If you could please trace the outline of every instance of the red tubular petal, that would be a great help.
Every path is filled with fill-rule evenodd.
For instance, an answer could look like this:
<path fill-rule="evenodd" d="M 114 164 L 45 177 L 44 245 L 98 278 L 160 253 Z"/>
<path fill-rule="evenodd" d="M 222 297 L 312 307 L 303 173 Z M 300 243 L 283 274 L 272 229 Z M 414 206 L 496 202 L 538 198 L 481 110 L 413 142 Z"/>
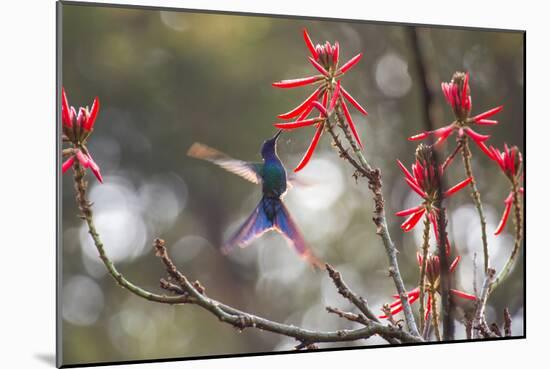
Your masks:
<path fill-rule="evenodd" d="M 510 192 L 506 199 L 504 201 L 505 204 L 512 203 L 513 199 L 513 192 Z"/>
<path fill-rule="evenodd" d="M 422 140 L 428 137 L 429 136 L 429 132 L 423 132 L 418 134 L 417 134 L 410 137 L 407 139 L 410 141 Z"/>
<path fill-rule="evenodd" d="M 309 106 L 298 116 L 297 120 L 304 120 L 310 114 L 313 109 L 313 105 L 309 104 Z"/>
<path fill-rule="evenodd" d="M 62 87 L 62 122 L 66 127 L 71 128 L 72 126 L 72 119 L 71 112 L 65 90 Z"/>
<path fill-rule="evenodd" d="M 298 165 L 294 170 L 294 172 L 297 172 L 303 169 L 307 164 L 310 160 L 313 153 L 318 143 L 324 128 L 324 123 L 320 123 L 310 144 L 304 156 Z"/>
<path fill-rule="evenodd" d="M 363 114 L 368 116 L 368 112 L 351 96 L 343 87 L 340 87 L 340 90 L 343 96 L 357 109 Z"/>
<path fill-rule="evenodd" d="M 355 125 L 349 112 L 349 110 L 344 100 L 341 100 L 342 104 L 342 108 L 347 121 L 350 128 L 355 139 L 360 146 L 363 149 L 363 145 L 361 141 Z"/>
<path fill-rule="evenodd" d="M 484 142 L 479 141 L 475 141 L 475 142 L 480 148 L 490 159 L 495 160 L 493 156 L 493 154 L 487 147 L 484 143 Z"/>
<path fill-rule="evenodd" d="M 393 295 L 394 298 L 396 298 L 396 300 L 388 306 L 391 308 L 393 308 L 401 304 L 401 300 L 400 300 L 398 295 Z"/>
<path fill-rule="evenodd" d="M 290 119 L 298 115 L 308 109 L 312 101 L 316 100 L 322 88 L 322 86 L 318 88 L 298 106 L 292 110 L 286 113 L 278 115 L 278 118 L 283 119 Z"/>
<path fill-rule="evenodd" d="M 103 183 L 103 180 L 102 175 L 101 175 L 99 166 L 98 166 L 90 155 L 88 155 L 90 169 L 94 174 L 100 183 Z"/>
<path fill-rule="evenodd" d="M 399 217 L 408 216 L 412 214 L 415 213 L 420 210 L 420 208 L 424 207 L 421 205 L 420 205 L 419 206 L 403 210 L 395 213 L 396 216 L 401 216 Z"/>
<path fill-rule="evenodd" d="M 453 105 L 453 102 L 450 93 L 450 84 L 445 82 L 442 82 L 441 85 L 442 90 L 445 98 L 448 103 L 448 104 Z"/>
<path fill-rule="evenodd" d="M 483 120 L 496 114 L 503 110 L 503 105 L 496 107 L 485 112 L 477 115 L 473 118 L 475 122 L 479 123 L 479 121 Z"/>
<path fill-rule="evenodd" d="M 325 107 L 325 106 L 317 101 L 314 101 L 311 103 L 313 107 L 317 108 L 322 115 L 326 117 L 328 116 L 328 113 Z M 327 96 L 326 94 L 325 96 Z"/>
<path fill-rule="evenodd" d="M 469 106 L 469 102 L 468 100 L 469 96 L 467 96 L 467 91 L 469 83 L 469 74 L 470 73 L 466 72 L 463 84 L 463 87 L 461 97 L 461 105 L 463 108 L 467 108 Z"/>
<path fill-rule="evenodd" d="M 416 253 L 417 258 L 417 262 L 419 266 L 420 267 L 421 267 L 423 259 L 423 257 L 421 253 L 419 252 Z"/>
<path fill-rule="evenodd" d="M 499 225 L 498 224 L 496 231 L 495 229 L 494 235 L 499 235 L 503 230 L 506 224 L 512 205 L 512 202 L 510 201 L 505 204 L 505 208 L 501 219 Z"/>
<path fill-rule="evenodd" d="M 337 40 L 335 43 L 335 46 L 333 52 L 333 59 L 334 65 L 336 65 L 338 64 L 339 54 L 339 44 Z"/>
<path fill-rule="evenodd" d="M 444 197 L 448 197 L 452 195 L 468 185 L 469 184 L 471 183 L 472 179 L 472 177 L 470 177 L 466 179 L 449 189 L 444 193 Z"/>
<path fill-rule="evenodd" d="M 338 81 L 335 88 L 332 96 L 330 102 L 328 110 L 330 112 L 332 112 L 335 106 L 340 94 L 340 81 Z"/>
<path fill-rule="evenodd" d="M 416 184 L 415 182 L 410 180 L 409 178 L 405 178 L 405 180 L 410 187 L 419 195 L 423 198 L 427 197 L 426 196 L 426 193 L 421 189 Z"/>
<path fill-rule="evenodd" d="M 431 296 L 428 296 L 427 304 L 425 313 L 424 320 L 427 321 L 428 319 L 429 313 L 430 315 L 432 305 L 432 301 Z"/>
<path fill-rule="evenodd" d="M 438 138 L 438 139 L 434 144 L 434 146 L 438 146 L 445 142 L 451 134 L 454 131 L 450 130 L 449 132 L 442 136 Z"/>
<path fill-rule="evenodd" d="M 400 160 L 397 160 L 397 163 L 400 168 L 404 174 L 406 178 L 407 178 L 413 182 L 415 182 L 415 180 L 411 173 L 408 170 Z"/>
<path fill-rule="evenodd" d="M 453 129 L 453 125 L 451 124 L 444 127 L 438 129 L 434 131 L 433 132 L 434 135 L 439 138 L 442 137 L 448 136 Z"/>
<path fill-rule="evenodd" d="M 426 210 L 423 208 L 417 212 L 413 214 L 401 225 L 401 229 L 405 232 L 408 232 L 414 228 L 415 226 L 420 220 L 424 214 Z"/>
<path fill-rule="evenodd" d="M 392 316 L 397 314 L 403 310 L 403 306 L 401 305 L 397 306 L 396 308 L 391 310 L 391 312 L 390 312 Z"/>
<path fill-rule="evenodd" d="M 498 121 L 497 120 L 479 119 L 481 120 L 475 121 L 475 124 L 482 125 L 490 126 L 493 125 L 497 125 L 498 123 Z"/>
<path fill-rule="evenodd" d="M 356 64 L 358 63 L 362 56 L 362 53 L 359 53 L 343 65 L 342 66 L 339 70 L 338 72 L 344 74 Z"/>
<path fill-rule="evenodd" d="M 97 96 L 94 100 L 91 110 L 89 114 L 83 125 L 84 130 L 91 131 L 93 128 L 99 110 L 100 104 L 98 97 Z"/>
<path fill-rule="evenodd" d="M 464 299 L 473 300 L 473 301 L 477 300 L 477 297 L 474 295 L 469 294 L 465 292 L 454 289 L 450 289 L 450 291 L 449 292 L 456 296 L 460 297 Z"/>
<path fill-rule="evenodd" d="M 458 264 L 461 259 L 460 255 L 459 257 L 458 255 L 451 264 L 449 268 L 449 272 L 452 273 L 454 272 Z"/>
<path fill-rule="evenodd" d="M 315 59 L 318 59 L 319 57 L 317 52 L 309 35 L 307 31 L 308 30 L 304 28 L 303 31 L 303 37 L 306 45 L 312 55 Z"/>
<path fill-rule="evenodd" d="M 312 77 L 297 78 L 299 79 L 284 80 L 272 83 L 273 88 L 274 87 L 283 88 L 291 88 L 303 86 L 311 84 L 318 81 L 322 79 L 324 77 L 318 76 L 310 76 Z"/>
<path fill-rule="evenodd" d="M 408 299 L 414 296 L 419 296 L 420 290 L 420 289 L 421 288 L 417 287 L 416 288 L 412 290 L 407 292 Z M 400 299 L 399 295 L 397 294 L 391 295 L 396 299 Z"/>
<path fill-rule="evenodd" d="M 75 159 L 75 157 L 74 155 L 70 157 L 62 164 L 62 173 L 64 173 L 70 168 L 71 168 L 74 163 Z"/>
<path fill-rule="evenodd" d="M 329 72 L 320 64 L 312 57 L 308 57 L 308 59 L 313 66 L 321 73 L 326 76 L 329 76 Z"/>
<path fill-rule="evenodd" d="M 290 122 L 291 123 L 276 123 L 273 125 L 277 128 L 286 130 L 290 130 L 303 127 L 310 126 L 321 121 L 320 120 L 319 118 L 312 118 L 306 120 Z"/>
<path fill-rule="evenodd" d="M 464 129 L 466 133 L 469 136 L 475 141 L 478 142 L 482 142 L 486 140 L 491 136 L 487 135 L 483 135 L 479 134 L 468 127 Z"/>
<path fill-rule="evenodd" d="M 326 41 L 325 46 L 325 50 L 327 54 L 332 54 L 332 49 L 330 44 L 329 41 Z"/>
<path fill-rule="evenodd" d="M 88 157 L 89 156 L 84 155 L 80 150 L 77 150 L 76 153 L 76 157 L 84 168 L 88 168 L 90 165 L 90 161 Z"/>

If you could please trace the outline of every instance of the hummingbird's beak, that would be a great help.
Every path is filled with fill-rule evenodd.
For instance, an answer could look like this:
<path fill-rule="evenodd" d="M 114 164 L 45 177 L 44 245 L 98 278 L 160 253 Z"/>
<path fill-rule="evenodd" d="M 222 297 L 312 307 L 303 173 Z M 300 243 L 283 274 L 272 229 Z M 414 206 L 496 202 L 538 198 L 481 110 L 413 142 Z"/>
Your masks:
<path fill-rule="evenodd" d="M 283 131 L 284 130 L 279 130 L 272 139 L 273 140 L 276 142 L 279 137 Z"/>

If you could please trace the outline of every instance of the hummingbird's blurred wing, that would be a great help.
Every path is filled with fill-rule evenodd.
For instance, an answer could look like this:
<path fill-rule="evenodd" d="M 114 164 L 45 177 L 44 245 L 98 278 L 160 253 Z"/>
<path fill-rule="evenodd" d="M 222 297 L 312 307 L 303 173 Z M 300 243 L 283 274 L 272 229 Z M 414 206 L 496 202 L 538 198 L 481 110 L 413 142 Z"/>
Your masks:
<path fill-rule="evenodd" d="M 297 173 L 292 173 L 287 175 L 287 186 L 289 189 L 295 186 L 300 187 L 308 187 L 313 186 L 318 184 L 318 182 L 316 182 L 310 179 L 302 178 L 304 177 L 296 174 Z"/>
<path fill-rule="evenodd" d="M 261 183 L 261 173 L 262 163 L 253 163 L 235 159 L 215 149 L 201 143 L 194 142 L 187 152 L 187 155 L 195 158 L 209 161 L 219 166 L 228 171 L 238 175 L 247 180 L 256 184 Z"/>

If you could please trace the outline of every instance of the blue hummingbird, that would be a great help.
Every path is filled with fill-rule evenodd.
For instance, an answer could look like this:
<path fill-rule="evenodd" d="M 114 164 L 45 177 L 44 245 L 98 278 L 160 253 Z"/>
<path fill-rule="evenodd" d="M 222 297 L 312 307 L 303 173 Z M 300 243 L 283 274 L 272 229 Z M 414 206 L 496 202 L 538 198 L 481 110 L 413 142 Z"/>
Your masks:
<path fill-rule="evenodd" d="M 234 234 L 224 243 L 221 249 L 225 255 L 238 246 L 245 247 L 252 241 L 267 232 L 273 230 L 283 235 L 300 256 L 318 268 L 324 268 L 324 264 L 316 257 L 308 246 L 282 199 L 286 192 L 290 182 L 298 182 L 293 175 L 288 182 L 286 170 L 278 156 L 276 147 L 277 141 L 282 131 L 280 130 L 271 138 L 264 141 L 261 148 L 261 155 L 264 162 L 248 162 L 235 159 L 219 151 L 201 143 L 195 142 L 189 149 L 187 154 L 192 157 L 209 161 L 256 184 L 262 184 L 262 197 L 259 203 L 250 215 Z"/>

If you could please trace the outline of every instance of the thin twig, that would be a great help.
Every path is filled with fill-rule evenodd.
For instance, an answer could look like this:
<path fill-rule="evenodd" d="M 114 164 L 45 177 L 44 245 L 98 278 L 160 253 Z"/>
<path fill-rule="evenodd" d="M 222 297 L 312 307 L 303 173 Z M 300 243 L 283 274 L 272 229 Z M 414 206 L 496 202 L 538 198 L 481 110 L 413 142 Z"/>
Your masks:
<path fill-rule="evenodd" d="M 370 324 L 368 320 L 361 314 L 357 314 L 349 312 L 346 312 L 334 307 L 327 306 L 326 309 L 327 312 L 332 313 L 342 318 L 346 319 L 350 321 L 359 323 L 364 325 L 367 326 Z"/>
<path fill-rule="evenodd" d="M 376 315 L 372 311 L 368 305 L 366 300 L 362 297 L 354 293 L 346 284 L 342 278 L 340 273 L 333 268 L 330 264 L 325 264 L 326 269 L 329 276 L 332 280 L 338 291 L 343 297 L 347 299 L 361 311 L 366 318 L 375 322 L 380 323 L 380 321 Z"/>

